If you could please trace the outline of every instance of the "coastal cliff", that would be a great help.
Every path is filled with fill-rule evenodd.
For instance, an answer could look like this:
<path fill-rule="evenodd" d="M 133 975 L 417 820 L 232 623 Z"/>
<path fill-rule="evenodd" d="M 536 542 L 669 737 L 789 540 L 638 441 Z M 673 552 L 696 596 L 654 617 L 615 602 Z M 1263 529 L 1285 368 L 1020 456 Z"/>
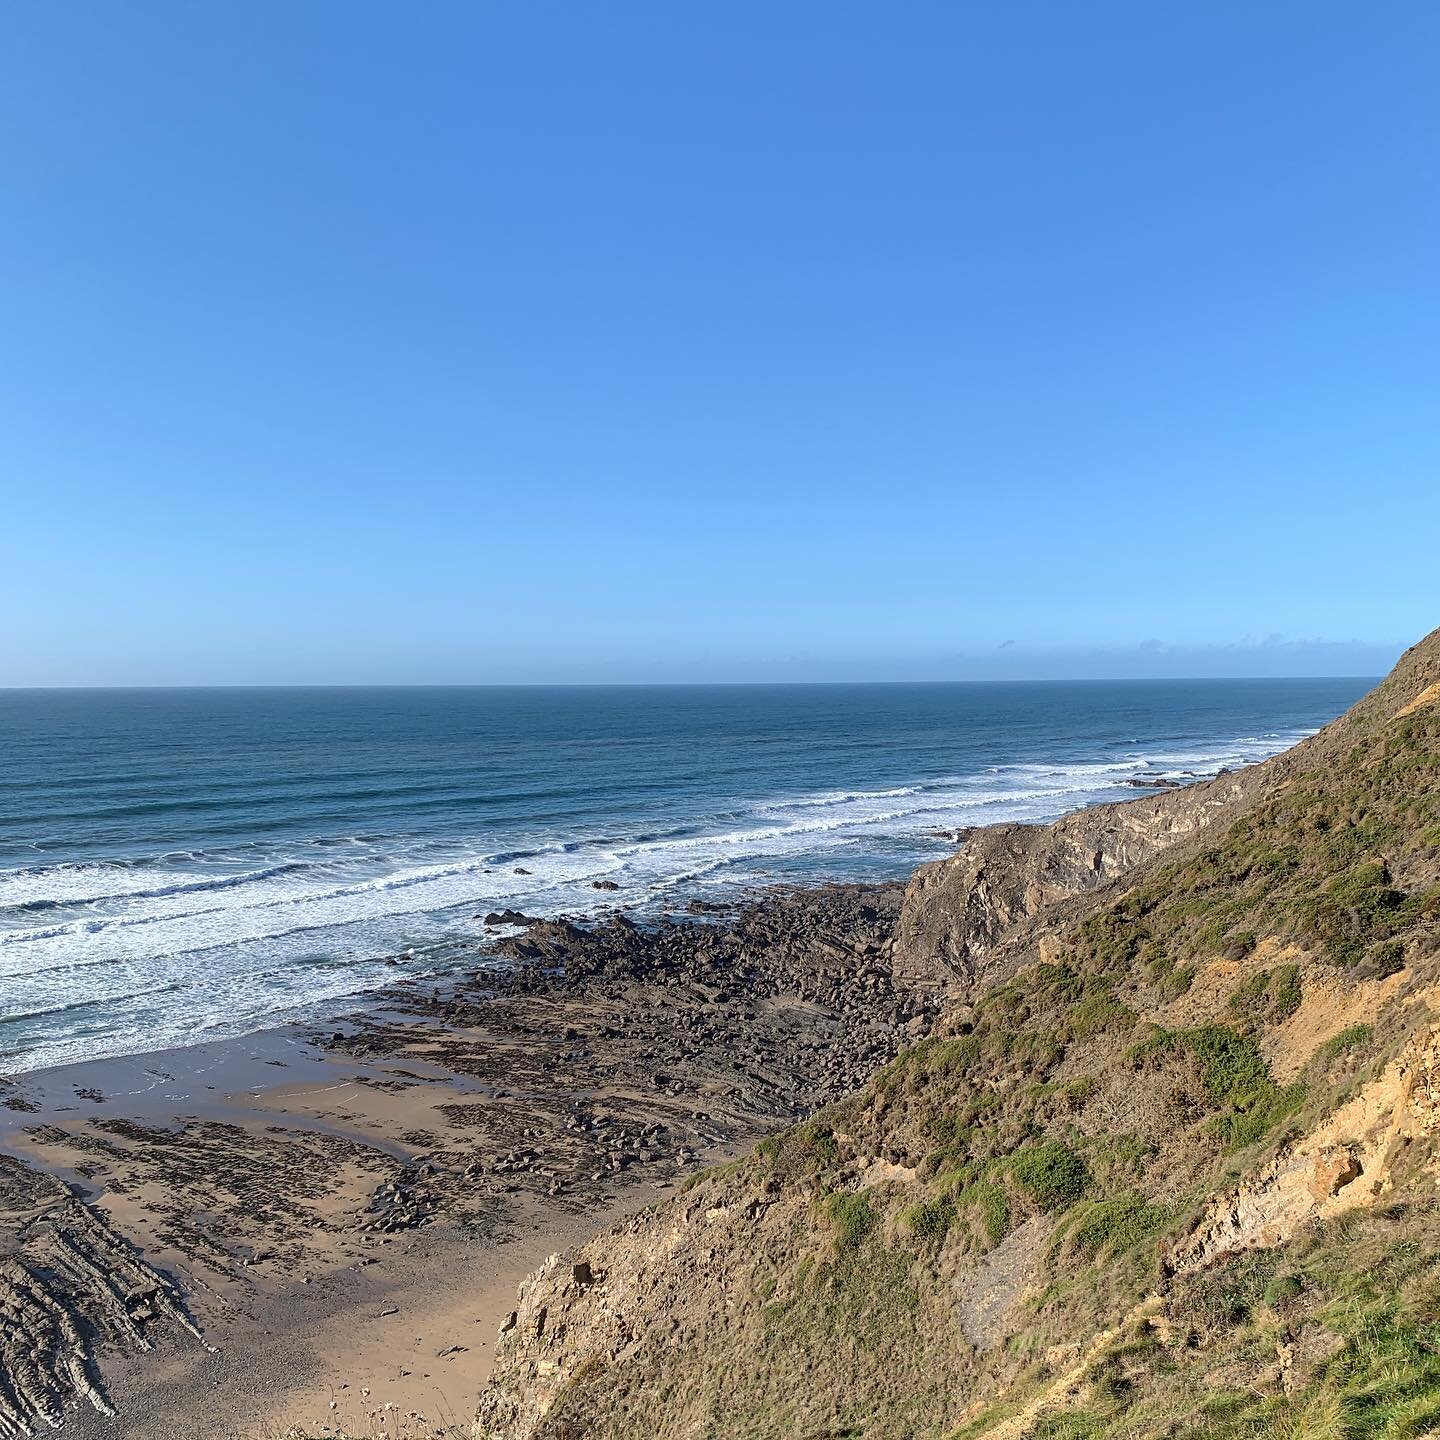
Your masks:
<path fill-rule="evenodd" d="M 1440 638 L 1438 631 L 1406 654 L 1383 685 L 1322 733 L 1267 764 L 1178 792 L 1082 812 L 1047 827 L 1004 826 L 972 836 L 955 857 L 919 871 L 905 894 L 890 955 L 894 974 L 944 995 L 934 1028 L 854 1094 L 529 1277 L 506 1324 L 474 1431 L 491 1440 L 578 1440 L 583 1437 L 992 1437 L 1418 1437 L 1440 1424 Z"/>
<path fill-rule="evenodd" d="M 895 936 L 893 964 L 899 976 L 963 993 L 985 975 L 987 959 L 1019 923 L 1043 913 L 1062 900 L 1094 890 L 1240 808 L 1263 785 L 1263 765 L 1154 796 L 1094 806 L 1047 824 L 1000 824 L 973 831 L 955 856 L 920 867 L 907 886 Z"/>
<path fill-rule="evenodd" d="M 154 1058 L 143 1082 L 104 1063 L 0 1084 L 0 1115 L 13 1157 L 0 1168 L 0 1436 L 63 1426 L 84 1440 L 391 1434 L 454 1437 L 446 1418 L 479 1394 L 474 1434 L 496 1440 L 597 1437 L 944 1437 L 1417 1435 L 1354 1409 L 1402 1361 L 1414 1377 L 1383 1391 L 1393 1413 L 1423 1417 L 1434 1370 L 1432 1202 L 1440 1047 L 1431 1029 L 1440 905 L 1440 639 L 1431 636 L 1345 718 L 1267 763 L 1040 825 L 980 829 L 908 883 L 779 888 L 640 925 L 612 910 L 588 921 L 477 914 L 489 936 L 472 970 L 437 984 L 405 977 L 337 1029 L 252 1037 L 235 1054 L 203 1047 Z M 1305 1428 L 1324 1406 L 1362 1418 L 1339 1429 Z M 1235 1424 L 1185 1430 L 1213 1401 Z"/>

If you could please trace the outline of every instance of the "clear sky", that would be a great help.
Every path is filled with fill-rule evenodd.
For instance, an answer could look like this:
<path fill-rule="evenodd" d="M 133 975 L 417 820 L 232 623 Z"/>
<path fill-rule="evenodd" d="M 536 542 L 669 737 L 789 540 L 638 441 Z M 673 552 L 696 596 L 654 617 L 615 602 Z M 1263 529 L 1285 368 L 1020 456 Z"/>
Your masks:
<path fill-rule="evenodd" d="M 0 684 L 740 679 L 1375 672 L 1440 619 L 1440 10 L 1426 3 L 802 3 L 425 3 L 18 0 L 0 30 Z"/>

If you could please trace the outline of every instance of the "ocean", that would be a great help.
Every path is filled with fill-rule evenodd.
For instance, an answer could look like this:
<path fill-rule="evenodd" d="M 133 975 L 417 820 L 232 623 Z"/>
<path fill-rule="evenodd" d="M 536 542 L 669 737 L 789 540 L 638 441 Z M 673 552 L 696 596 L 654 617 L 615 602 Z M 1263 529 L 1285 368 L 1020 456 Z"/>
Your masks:
<path fill-rule="evenodd" d="M 930 832 L 1006 820 L 1042 821 L 1087 804 L 1139 794 L 1130 780 L 1205 776 L 1282 750 L 1342 712 L 1374 682 L 1358 679 L 1240 681 L 720 686 L 0 691 L 0 1070 L 13 1073 L 76 1060 L 141 1053 L 339 1013 L 388 982 L 477 964 L 487 910 L 582 914 L 615 903 L 641 917 L 775 883 L 896 878 L 954 848 Z"/>

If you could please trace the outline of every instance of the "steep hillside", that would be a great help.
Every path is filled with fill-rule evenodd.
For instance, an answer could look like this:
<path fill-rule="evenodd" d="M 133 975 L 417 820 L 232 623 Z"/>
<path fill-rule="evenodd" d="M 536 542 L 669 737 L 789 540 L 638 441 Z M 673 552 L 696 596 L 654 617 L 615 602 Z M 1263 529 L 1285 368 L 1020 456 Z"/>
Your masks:
<path fill-rule="evenodd" d="M 1440 631 L 1406 654 L 1387 681 L 1328 730 L 1267 765 L 1186 793 L 1092 812 L 1041 831 L 1006 827 L 915 880 L 893 960 L 955 991 L 936 1028 L 853 1096 L 530 1278 L 504 1337 L 475 1433 L 510 1440 L 532 1437 L 991 1437 L 1417 1437 L 1440 1429 L 1440 1028 Z"/>
<path fill-rule="evenodd" d="M 1158 796 L 1093 806 L 1049 824 L 999 824 L 975 831 L 955 856 L 919 868 L 908 885 L 894 943 L 893 964 L 901 979 L 931 983 L 958 996 L 967 993 L 976 980 L 994 973 L 989 960 L 1021 923 L 1046 914 L 1060 901 L 1088 893 L 1241 810 L 1277 773 L 1273 767 L 1256 766 Z"/>

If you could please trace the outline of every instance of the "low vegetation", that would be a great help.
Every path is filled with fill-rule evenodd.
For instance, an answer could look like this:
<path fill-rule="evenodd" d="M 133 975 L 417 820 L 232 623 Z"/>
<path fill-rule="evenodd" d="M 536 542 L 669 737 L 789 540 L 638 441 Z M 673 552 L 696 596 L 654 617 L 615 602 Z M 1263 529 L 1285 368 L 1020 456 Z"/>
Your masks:
<path fill-rule="evenodd" d="M 1385 1204 L 1301 1224 L 1260 1244 L 1181 1268 L 1175 1259 L 1217 1203 L 1250 1183 L 1385 1066 L 1433 1016 L 1420 999 L 1440 976 L 1440 706 L 1402 715 L 1384 692 L 1280 769 L 1277 780 L 1209 840 L 1148 865 L 997 962 L 1002 978 L 878 1073 L 865 1091 L 762 1146 L 723 1186 L 732 1208 L 757 1195 L 791 1219 L 757 1229 L 726 1275 L 724 1318 L 648 1358 L 643 1403 L 632 1385 L 594 1434 L 669 1433 L 719 1440 L 846 1436 L 866 1440 L 1144 1440 L 1413 1440 L 1440 1433 L 1440 1221 L 1430 1140 L 1405 1148 L 1386 1179 Z M 1326 1034 L 1311 996 L 1356 998 L 1352 1020 Z M 683 1414 L 652 1399 L 686 1391 L 682 1425 L 656 1430 L 656 1418 Z"/>

